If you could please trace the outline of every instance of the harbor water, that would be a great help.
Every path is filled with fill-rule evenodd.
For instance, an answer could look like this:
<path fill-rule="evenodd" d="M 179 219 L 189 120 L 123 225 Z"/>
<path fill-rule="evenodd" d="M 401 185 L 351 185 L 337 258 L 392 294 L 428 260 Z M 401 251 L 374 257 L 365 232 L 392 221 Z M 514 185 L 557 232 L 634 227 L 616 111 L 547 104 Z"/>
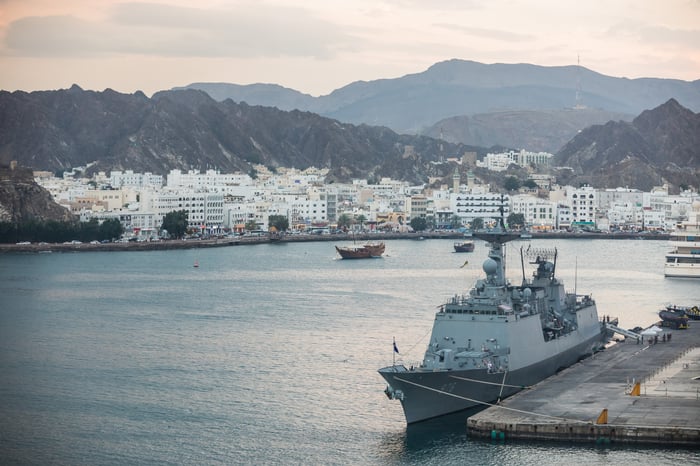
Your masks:
<path fill-rule="evenodd" d="M 483 441 L 466 438 L 465 413 L 406 427 L 399 402 L 387 400 L 378 368 L 391 364 L 394 356 L 408 365 L 421 361 L 437 306 L 456 293 L 465 292 L 479 276 L 488 248 L 478 239 L 474 253 L 454 254 L 451 240 L 391 240 L 382 259 L 339 260 L 332 242 L 266 244 L 166 251 L 0 254 L 0 463 L 49 465 L 156 464 L 363 464 L 476 464 L 480 465 L 631 464 L 673 465 L 699 461 L 695 450 Z M 670 249 L 665 241 L 643 240 L 541 239 L 508 243 L 507 275 L 513 283 L 522 278 L 519 247 L 558 247 L 557 273 L 568 289 L 593 295 L 600 314 L 619 318 L 621 327 L 647 326 L 658 320 L 658 310 L 668 304 L 700 304 L 700 283 L 691 279 L 668 279 L 663 276 L 664 254 Z M 394 338 L 400 354 L 393 353 Z"/>

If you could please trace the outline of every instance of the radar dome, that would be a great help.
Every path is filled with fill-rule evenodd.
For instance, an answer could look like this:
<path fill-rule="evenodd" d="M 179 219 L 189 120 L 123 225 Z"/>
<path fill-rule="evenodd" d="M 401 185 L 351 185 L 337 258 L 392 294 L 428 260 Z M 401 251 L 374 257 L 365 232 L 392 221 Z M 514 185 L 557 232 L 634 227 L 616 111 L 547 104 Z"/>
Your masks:
<path fill-rule="evenodd" d="M 487 275 L 492 275 L 496 273 L 498 267 L 496 261 L 490 258 L 489 258 L 484 261 L 482 268 Z"/>
<path fill-rule="evenodd" d="M 531 289 L 529 288 L 525 288 L 523 291 L 523 297 L 527 299 L 529 299 L 532 293 Z"/>

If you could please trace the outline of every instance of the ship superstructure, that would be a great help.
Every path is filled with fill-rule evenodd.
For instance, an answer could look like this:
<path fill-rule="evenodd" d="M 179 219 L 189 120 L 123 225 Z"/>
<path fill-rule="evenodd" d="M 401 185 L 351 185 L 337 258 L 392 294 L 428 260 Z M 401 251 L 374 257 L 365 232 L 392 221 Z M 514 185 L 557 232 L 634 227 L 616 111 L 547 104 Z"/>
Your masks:
<path fill-rule="evenodd" d="M 681 223 L 671 234 L 669 240 L 669 244 L 673 247 L 672 251 L 666 254 L 664 273 L 666 277 L 700 278 L 700 201 L 695 201 L 692 205 L 692 209 L 688 216 L 688 220 Z"/>

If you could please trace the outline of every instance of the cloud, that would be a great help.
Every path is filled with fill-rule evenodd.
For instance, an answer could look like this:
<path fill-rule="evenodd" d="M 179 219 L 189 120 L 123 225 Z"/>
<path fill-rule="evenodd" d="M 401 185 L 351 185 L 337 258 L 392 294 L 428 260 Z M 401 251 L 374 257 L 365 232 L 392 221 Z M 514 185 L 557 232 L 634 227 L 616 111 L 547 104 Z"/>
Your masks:
<path fill-rule="evenodd" d="M 317 18 L 309 10 L 279 6 L 272 7 L 264 4 L 243 4 L 226 9 L 204 9 L 145 3 L 127 3 L 116 5 L 107 18 L 99 21 L 90 21 L 71 16 L 38 16 L 19 19 L 9 25 L 5 39 L 5 48 L 15 55 L 64 57 L 107 56 L 116 54 L 176 57 L 267 57 L 292 56 L 328 59 L 359 40 L 335 25 Z"/>
<path fill-rule="evenodd" d="M 697 48 L 700 43 L 700 29 L 672 29 L 667 27 L 655 26 L 644 27 L 639 30 L 639 37 L 645 42 L 651 43 L 653 42 L 661 44 L 680 45 L 693 48 Z"/>
<path fill-rule="evenodd" d="M 679 46 L 697 50 L 700 39 L 700 29 L 691 29 L 671 28 L 664 26 L 655 26 L 633 21 L 627 21 L 616 24 L 607 31 L 610 36 L 617 37 L 625 37 L 629 39 L 640 41 L 648 45 L 664 45 Z"/>
<path fill-rule="evenodd" d="M 526 34 L 521 34 L 513 32 L 494 29 L 490 29 L 473 27 L 468 27 L 456 24 L 444 23 L 439 23 L 434 26 L 468 35 L 489 39 L 493 39 L 508 42 L 520 42 L 533 40 L 534 36 Z"/>

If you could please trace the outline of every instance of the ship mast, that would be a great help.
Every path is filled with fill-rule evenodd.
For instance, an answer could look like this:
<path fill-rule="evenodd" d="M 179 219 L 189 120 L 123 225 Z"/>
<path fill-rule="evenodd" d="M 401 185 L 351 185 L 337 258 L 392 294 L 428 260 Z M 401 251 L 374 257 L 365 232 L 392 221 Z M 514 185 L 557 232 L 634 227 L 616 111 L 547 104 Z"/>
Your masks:
<path fill-rule="evenodd" d="M 490 250 L 488 256 L 495 264 L 495 269 L 490 271 L 491 266 L 484 264 L 485 270 L 488 274 L 494 276 L 495 285 L 502 286 L 506 284 L 505 274 L 506 264 L 506 257 L 504 245 L 508 242 L 521 237 L 520 232 L 513 232 L 506 229 L 504 220 L 505 216 L 505 211 L 504 207 L 506 200 L 505 196 L 501 193 L 501 203 L 499 207 L 500 216 L 498 225 L 492 229 L 473 232 L 472 236 L 483 240 L 489 243 Z M 489 267 L 488 272 L 485 268 Z"/>

